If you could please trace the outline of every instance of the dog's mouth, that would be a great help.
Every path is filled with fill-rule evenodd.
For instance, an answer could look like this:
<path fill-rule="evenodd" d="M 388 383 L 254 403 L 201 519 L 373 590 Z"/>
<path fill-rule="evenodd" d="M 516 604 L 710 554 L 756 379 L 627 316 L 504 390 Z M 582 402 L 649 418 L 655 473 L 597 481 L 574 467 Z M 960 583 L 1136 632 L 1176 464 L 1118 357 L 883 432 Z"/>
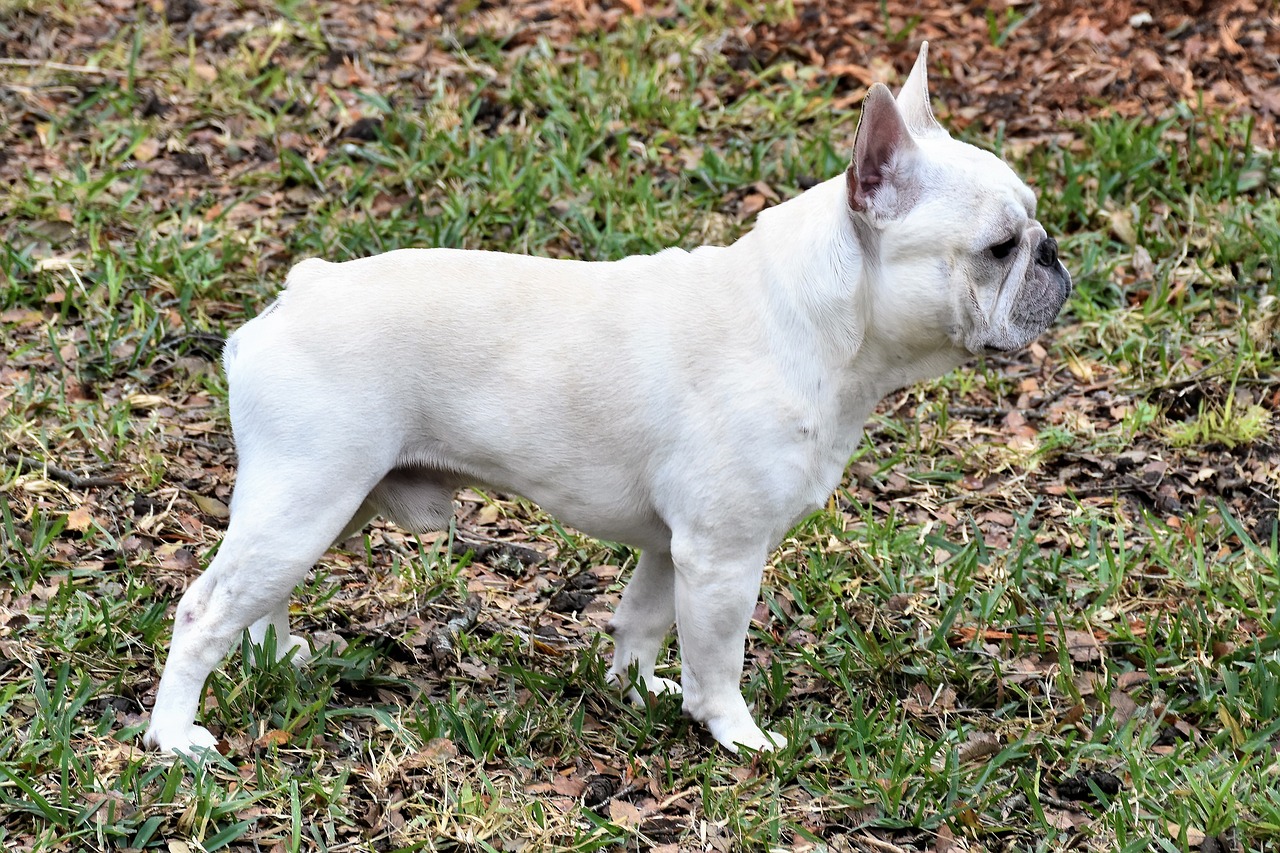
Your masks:
<path fill-rule="evenodd" d="M 983 355 L 1008 355 L 1022 349 L 1022 347 L 1002 347 L 991 345 L 986 345 L 983 349 Z"/>

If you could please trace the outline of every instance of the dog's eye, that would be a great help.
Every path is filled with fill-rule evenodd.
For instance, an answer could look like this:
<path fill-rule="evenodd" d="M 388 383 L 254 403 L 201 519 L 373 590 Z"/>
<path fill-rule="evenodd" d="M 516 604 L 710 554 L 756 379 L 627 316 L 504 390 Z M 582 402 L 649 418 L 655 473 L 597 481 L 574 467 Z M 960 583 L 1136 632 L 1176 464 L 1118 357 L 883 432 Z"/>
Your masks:
<path fill-rule="evenodd" d="M 1008 239 L 1000 243 L 992 245 L 989 249 L 993 257 L 998 260 L 1002 260 L 1008 257 L 1017 247 L 1019 243 L 1019 236 L 1015 234 Z"/>

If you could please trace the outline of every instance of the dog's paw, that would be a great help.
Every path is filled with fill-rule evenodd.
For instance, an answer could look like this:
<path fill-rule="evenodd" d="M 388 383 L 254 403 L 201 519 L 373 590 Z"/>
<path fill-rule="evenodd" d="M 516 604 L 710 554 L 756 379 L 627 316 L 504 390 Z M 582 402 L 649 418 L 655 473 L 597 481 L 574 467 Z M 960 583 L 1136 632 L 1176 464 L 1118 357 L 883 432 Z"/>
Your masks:
<path fill-rule="evenodd" d="M 143 739 L 145 745 L 156 749 L 164 754 L 179 753 L 198 758 L 203 750 L 213 750 L 219 740 L 202 726 L 193 724 L 186 727 L 170 728 L 158 728 L 153 724 L 147 731 Z"/>
<path fill-rule="evenodd" d="M 650 697 L 667 695 L 672 696 L 679 696 L 683 693 L 679 683 L 662 677 L 655 676 L 642 682 L 643 692 L 637 685 L 628 689 L 626 695 L 627 701 L 634 705 L 642 706 L 648 703 Z"/>
<path fill-rule="evenodd" d="M 610 673 L 608 679 L 609 683 L 617 688 L 628 684 L 625 694 L 626 701 L 634 705 L 641 706 L 648 703 L 649 697 L 666 695 L 679 696 L 683 693 L 679 683 L 673 680 L 655 676 L 640 679 L 636 681 L 616 673 Z"/>
<path fill-rule="evenodd" d="M 300 669 L 306 667 L 311 661 L 313 657 L 313 651 L 311 645 L 305 638 L 295 635 L 289 635 L 284 643 L 277 650 L 278 660 L 288 659 L 295 667 Z"/>
<path fill-rule="evenodd" d="M 279 661 L 288 660 L 296 667 L 300 669 L 308 665 L 313 657 L 313 652 L 310 644 L 305 638 L 290 634 L 285 637 L 283 641 L 276 641 L 274 648 L 274 660 Z M 251 633 L 251 638 L 257 646 L 265 651 L 268 641 L 261 639 L 253 639 Z"/>
<path fill-rule="evenodd" d="M 708 726 L 713 736 L 721 745 L 734 754 L 738 754 L 744 749 L 751 752 L 770 752 L 783 750 L 788 744 L 787 738 L 776 732 L 762 730 L 750 722 L 747 726 L 717 726 L 713 724 Z"/>
<path fill-rule="evenodd" d="M 682 694 L 682 689 L 679 683 L 670 679 L 655 676 L 645 682 L 645 686 L 650 694 L 663 695 L 671 695 L 678 696 Z"/>

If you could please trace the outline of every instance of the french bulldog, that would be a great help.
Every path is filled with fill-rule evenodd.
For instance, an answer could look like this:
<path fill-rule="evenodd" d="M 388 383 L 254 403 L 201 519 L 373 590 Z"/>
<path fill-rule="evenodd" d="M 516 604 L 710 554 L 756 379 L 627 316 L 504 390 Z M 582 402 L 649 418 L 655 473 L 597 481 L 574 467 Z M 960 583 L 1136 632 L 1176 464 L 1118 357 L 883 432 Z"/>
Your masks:
<path fill-rule="evenodd" d="M 780 749 L 786 739 L 758 726 L 740 690 L 745 641 L 768 555 L 793 525 L 824 503 L 840 481 L 869 413 L 888 392 L 946 372 L 973 356 L 1022 348 L 1047 329 L 1071 291 L 1071 279 L 1035 213 L 1037 197 L 998 156 L 950 137 L 933 116 L 926 88 L 927 43 L 896 100 L 884 85 L 873 85 L 864 99 L 848 170 L 761 214 L 754 229 L 728 247 L 675 248 L 612 262 L 585 262 L 451 249 L 406 249 L 340 263 L 308 258 L 292 268 L 276 301 L 230 337 L 225 349 L 230 417 L 240 460 L 228 529 L 213 562 L 182 596 L 145 742 L 161 750 L 197 753 L 217 739 L 194 721 L 207 677 L 246 628 L 258 644 L 274 629 L 278 654 L 306 659 L 310 646 L 288 632 L 288 596 L 325 551 L 379 515 L 412 532 L 439 531 L 451 522 L 455 491 L 469 483 L 522 495 L 588 534 L 640 548 L 640 557 L 609 628 L 614 645 L 609 677 L 635 702 L 652 692 L 681 692 L 683 709 L 729 751 Z M 655 676 L 655 659 L 674 623 L 681 653 L 681 684 Z"/>

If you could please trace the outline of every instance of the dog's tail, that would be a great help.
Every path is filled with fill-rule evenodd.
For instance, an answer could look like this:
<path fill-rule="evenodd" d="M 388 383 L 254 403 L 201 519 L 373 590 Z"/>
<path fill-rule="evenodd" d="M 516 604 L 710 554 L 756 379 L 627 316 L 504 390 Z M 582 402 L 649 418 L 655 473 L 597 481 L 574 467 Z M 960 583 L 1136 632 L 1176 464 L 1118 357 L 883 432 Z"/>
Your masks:
<path fill-rule="evenodd" d="M 222 361 L 225 373 L 230 374 L 239 346 L 239 340 L 246 329 L 257 320 L 267 317 L 283 305 L 288 295 L 289 288 L 317 278 L 329 264 L 321 258 L 307 258 L 294 265 L 287 273 L 283 288 L 262 312 L 239 329 L 228 338 L 224 346 Z"/>
<path fill-rule="evenodd" d="M 297 288 L 324 276 L 324 270 L 331 264 L 319 257 L 307 257 L 291 267 L 284 279 L 284 286 L 271 302 L 261 313 L 237 330 L 227 340 L 227 344 L 223 348 L 223 369 L 229 376 L 236 357 L 236 353 L 246 330 L 258 321 L 279 309 L 289 297 L 289 288 Z"/>

